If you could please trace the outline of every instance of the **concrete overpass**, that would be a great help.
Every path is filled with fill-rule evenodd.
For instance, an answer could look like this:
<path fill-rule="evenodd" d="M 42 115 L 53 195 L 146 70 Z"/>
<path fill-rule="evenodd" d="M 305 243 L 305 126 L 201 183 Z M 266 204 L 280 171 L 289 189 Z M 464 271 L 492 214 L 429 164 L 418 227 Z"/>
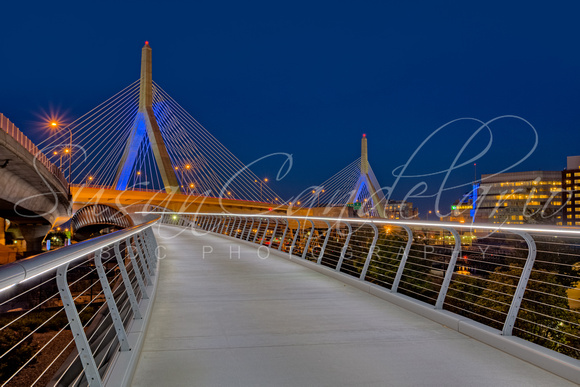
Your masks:
<path fill-rule="evenodd" d="M 19 225 L 29 251 L 40 251 L 41 241 L 52 225 L 59 217 L 69 217 L 70 196 L 68 184 L 62 172 L 11 122 L 0 112 L 0 217 Z M 0 227 L 2 235 L 5 227 Z"/>

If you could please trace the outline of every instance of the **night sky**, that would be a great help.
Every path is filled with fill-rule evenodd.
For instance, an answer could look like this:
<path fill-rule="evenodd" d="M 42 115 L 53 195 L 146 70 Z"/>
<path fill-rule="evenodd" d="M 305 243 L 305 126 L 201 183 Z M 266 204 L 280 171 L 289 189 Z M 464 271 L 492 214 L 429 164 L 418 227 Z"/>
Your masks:
<path fill-rule="evenodd" d="M 282 158 L 252 168 L 259 176 L 270 177 L 271 187 L 286 199 L 325 180 L 360 156 L 360 138 L 364 132 L 369 137 L 369 160 L 381 185 L 390 187 L 396 180 L 393 175 L 418 151 L 403 173 L 393 190 L 391 199 L 403 199 L 413 186 L 426 186 L 423 199 L 408 197 L 424 212 L 435 207 L 435 199 L 445 175 L 432 173 L 448 169 L 455 159 L 463 166 L 452 171 L 444 187 L 459 186 L 443 192 L 440 207 L 443 213 L 465 191 L 475 175 L 473 163 L 477 163 L 477 174 L 529 170 L 560 170 L 566 167 L 566 156 L 580 155 L 580 27 L 578 2 L 487 2 L 476 5 L 463 2 L 355 2 L 323 1 L 261 2 L 82 1 L 30 2 L 13 1 L 2 4 L 0 80 L 0 110 L 36 142 L 42 138 L 42 115 L 57 112 L 72 121 L 139 78 L 141 48 L 147 39 L 153 50 L 153 78 L 245 164 L 274 151 L 293 154 L 293 168 L 283 181 L 273 181 Z M 481 125 L 474 120 L 454 122 L 439 131 L 417 151 L 422 142 L 440 127 L 456 119 L 468 117 L 486 122 L 501 116 L 518 116 L 498 119 L 474 136 L 460 155 L 461 149 Z"/>

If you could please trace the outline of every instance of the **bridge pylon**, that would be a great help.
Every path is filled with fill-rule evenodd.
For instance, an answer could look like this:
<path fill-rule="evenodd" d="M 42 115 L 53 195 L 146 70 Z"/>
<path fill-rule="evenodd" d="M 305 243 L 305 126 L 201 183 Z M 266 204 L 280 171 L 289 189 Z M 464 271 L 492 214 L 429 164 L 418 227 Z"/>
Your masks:
<path fill-rule="evenodd" d="M 349 199 L 349 203 L 353 203 L 359 200 L 363 194 L 365 187 L 370 196 L 370 200 L 372 201 L 372 208 L 379 217 L 385 218 L 385 212 L 384 207 L 386 203 L 386 199 L 379 183 L 372 169 L 368 160 L 367 139 L 364 133 L 361 142 L 361 155 L 360 176 Z"/>
<path fill-rule="evenodd" d="M 117 170 L 114 182 L 114 186 L 116 190 L 126 190 L 130 177 L 135 165 L 141 143 L 147 139 L 150 143 L 153 154 L 163 182 L 164 188 L 167 193 L 172 193 L 180 191 L 178 179 L 172 166 L 171 161 L 153 110 L 152 49 L 146 41 L 142 49 L 139 106 L 130 134 Z"/>

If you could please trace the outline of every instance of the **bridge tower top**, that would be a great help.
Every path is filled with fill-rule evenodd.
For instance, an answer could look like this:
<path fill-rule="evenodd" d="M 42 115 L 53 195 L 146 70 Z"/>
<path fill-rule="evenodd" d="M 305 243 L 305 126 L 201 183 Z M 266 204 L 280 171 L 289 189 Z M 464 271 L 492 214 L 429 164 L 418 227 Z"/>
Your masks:
<path fill-rule="evenodd" d="M 166 192 L 170 193 L 179 192 L 180 187 L 158 124 L 153 109 L 152 50 L 147 40 L 142 49 L 139 105 L 139 109 L 132 129 L 117 171 L 114 185 L 117 190 L 126 190 L 131 174 L 134 173 L 134 166 L 141 143 L 148 140 L 163 182 Z"/>
<path fill-rule="evenodd" d="M 369 169 L 368 155 L 367 146 L 367 141 L 366 134 L 363 134 L 363 136 L 361 142 L 361 173 L 363 174 L 367 174 Z"/>
<path fill-rule="evenodd" d="M 140 111 L 144 110 L 148 107 L 152 107 L 152 92 L 153 88 L 152 83 L 152 50 L 150 46 L 148 41 L 146 41 L 142 49 L 141 64 L 140 90 L 139 109 Z"/>

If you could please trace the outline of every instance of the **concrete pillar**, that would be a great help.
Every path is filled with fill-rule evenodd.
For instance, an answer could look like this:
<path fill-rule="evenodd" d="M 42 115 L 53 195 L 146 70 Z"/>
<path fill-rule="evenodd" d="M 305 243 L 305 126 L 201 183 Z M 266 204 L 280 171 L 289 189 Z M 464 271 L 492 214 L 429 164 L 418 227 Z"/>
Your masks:
<path fill-rule="evenodd" d="M 6 222 L 4 218 L 0 218 L 0 243 L 1 245 L 5 245 L 6 244 L 5 235 L 6 226 Z"/>
<path fill-rule="evenodd" d="M 23 223 L 18 225 L 22 235 L 26 243 L 26 251 L 29 253 L 38 253 L 42 252 L 42 242 L 45 236 L 50 230 L 51 226 L 47 224 L 27 224 Z"/>

